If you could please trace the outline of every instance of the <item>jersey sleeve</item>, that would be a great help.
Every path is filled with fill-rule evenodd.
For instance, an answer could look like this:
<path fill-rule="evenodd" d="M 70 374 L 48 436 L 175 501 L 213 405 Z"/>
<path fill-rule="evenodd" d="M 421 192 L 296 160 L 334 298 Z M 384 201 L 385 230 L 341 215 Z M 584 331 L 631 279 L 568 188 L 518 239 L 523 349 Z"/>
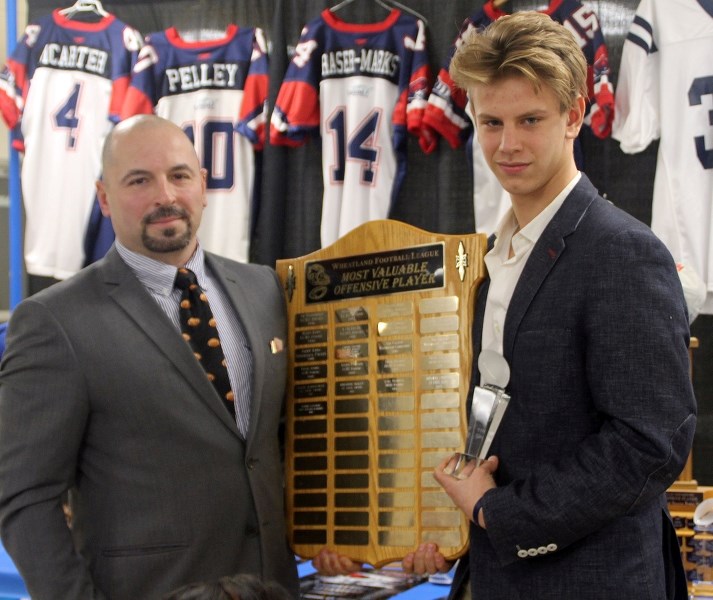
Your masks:
<path fill-rule="evenodd" d="M 122 120 L 137 114 L 152 114 L 157 100 L 156 85 L 154 75 L 154 70 L 159 60 L 157 51 L 150 36 L 145 39 L 146 43 L 136 52 L 132 56 L 132 63 L 130 83 L 125 95 L 120 112 L 120 119 Z"/>
<path fill-rule="evenodd" d="M 609 79 L 610 69 L 608 51 L 596 13 L 585 5 L 581 5 L 563 21 L 563 25 L 571 32 L 578 41 L 585 55 L 588 65 L 588 97 L 589 109 L 585 119 L 585 124 L 589 126 L 596 137 L 603 139 L 610 137 L 615 113 L 615 103 L 613 86 Z"/>
<path fill-rule="evenodd" d="M 424 151 L 431 152 L 435 149 L 437 142 L 437 135 L 443 136 L 454 149 L 460 146 L 471 136 L 472 123 L 466 112 L 467 104 L 467 95 L 465 91 L 457 87 L 451 78 L 448 71 L 451 59 L 461 38 L 474 27 L 474 21 L 469 18 L 464 23 L 454 45 L 450 48 L 446 62 L 439 72 L 434 86 L 430 94 L 424 116 L 420 142 Z"/>
<path fill-rule="evenodd" d="M 279 90 L 270 122 L 270 142 L 277 145 L 298 146 L 304 144 L 312 136 L 319 134 L 320 124 L 319 96 L 320 62 L 319 44 L 314 35 L 317 24 L 311 24 L 304 28 Z"/>
<path fill-rule="evenodd" d="M 394 125 L 404 125 L 409 134 L 421 138 L 424 117 L 431 85 L 431 74 L 426 47 L 426 31 L 425 24 L 420 20 L 416 20 L 416 32 L 413 37 L 406 35 L 404 39 L 404 47 L 407 53 L 411 53 L 410 70 L 403 76 L 408 77 L 408 82 L 400 92 L 399 100 L 394 112 Z"/>
<path fill-rule="evenodd" d="M 616 99 L 616 117 L 614 121 L 612 137 L 618 141 L 623 152 L 631 154 L 643 151 L 653 141 L 660 138 L 659 84 L 658 86 L 659 58 L 654 38 L 653 18 L 648 0 L 644 0 L 639 7 L 624 43 L 618 81 L 618 87 Z"/>
<path fill-rule="evenodd" d="M 265 141 L 267 116 L 267 103 L 269 82 L 268 75 L 268 60 L 267 49 L 263 31 L 259 28 L 255 28 L 253 43 L 253 47 L 248 74 L 245 81 L 243 99 L 241 105 L 237 130 L 242 135 L 250 140 L 256 150 L 262 150 Z"/>
<path fill-rule="evenodd" d="M 21 122 L 25 101 L 29 88 L 29 81 L 31 77 L 32 65 L 32 50 L 38 38 L 41 26 L 36 24 L 30 24 L 26 28 L 22 37 L 0 73 L 0 111 L 4 121 L 11 131 L 11 141 L 13 148 L 19 151 L 24 151 L 24 142 L 21 127 Z"/>
<path fill-rule="evenodd" d="M 123 47 L 121 52 L 116 52 L 112 53 L 112 60 L 114 61 L 113 70 L 114 75 L 112 87 L 112 95 L 109 110 L 109 117 L 112 122 L 117 123 L 122 117 L 122 111 L 130 86 L 132 70 L 136 57 L 139 53 L 143 45 L 143 40 L 141 34 L 135 29 L 125 25 L 122 31 L 122 41 Z"/>

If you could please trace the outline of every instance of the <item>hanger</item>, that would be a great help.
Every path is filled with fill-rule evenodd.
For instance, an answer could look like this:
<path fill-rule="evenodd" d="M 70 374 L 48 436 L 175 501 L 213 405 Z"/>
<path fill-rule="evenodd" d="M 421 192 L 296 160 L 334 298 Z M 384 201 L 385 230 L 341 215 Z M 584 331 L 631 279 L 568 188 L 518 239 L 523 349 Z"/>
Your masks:
<path fill-rule="evenodd" d="M 388 2 L 384 0 L 372 0 L 377 4 L 389 11 L 393 10 L 395 7 L 418 18 L 426 25 L 428 25 L 427 19 L 422 15 L 416 11 L 404 5 L 396 0 L 388 0 Z M 355 1 L 356 0 L 343 0 L 329 9 L 331 12 L 335 12 Z"/>
<path fill-rule="evenodd" d="M 72 6 L 59 11 L 61 14 L 69 18 L 76 13 L 81 12 L 94 12 L 104 18 L 110 14 L 104 9 L 100 0 L 77 0 Z"/>

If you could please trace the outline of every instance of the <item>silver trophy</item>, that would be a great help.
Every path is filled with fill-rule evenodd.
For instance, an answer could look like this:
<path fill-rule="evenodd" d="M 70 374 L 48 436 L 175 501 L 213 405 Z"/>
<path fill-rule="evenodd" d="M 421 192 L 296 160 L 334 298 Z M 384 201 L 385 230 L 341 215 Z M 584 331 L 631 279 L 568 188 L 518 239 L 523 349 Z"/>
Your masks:
<path fill-rule="evenodd" d="M 474 388 L 465 452 L 459 454 L 452 475 L 458 477 L 465 465 L 472 461 L 478 466 L 484 461 L 510 401 L 510 396 L 504 392 L 511 374 L 509 366 L 502 355 L 492 350 L 483 350 L 478 357 L 478 366 L 481 377 L 481 385 Z"/>

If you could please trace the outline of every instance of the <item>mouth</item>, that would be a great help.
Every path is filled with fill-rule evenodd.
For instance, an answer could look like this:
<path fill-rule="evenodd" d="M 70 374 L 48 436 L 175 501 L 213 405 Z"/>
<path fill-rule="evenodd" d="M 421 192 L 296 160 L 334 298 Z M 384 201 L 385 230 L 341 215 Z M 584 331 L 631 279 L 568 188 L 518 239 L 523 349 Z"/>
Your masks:
<path fill-rule="evenodd" d="M 184 220 L 184 217 L 176 216 L 166 217 L 150 219 L 146 221 L 146 225 L 159 225 L 159 226 L 163 225 L 172 224 L 178 221 Z"/>
<path fill-rule="evenodd" d="M 187 220 L 187 215 L 184 211 L 180 211 L 174 208 L 160 208 L 145 216 L 144 221 L 146 226 L 156 225 L 161 226 L 169 224 L 173 224 L 177 221 L 182 221 Z"/>
<path fill-rule="evenodd" d="M 516 162 L 500 162 L 502 163 L 497 163 L 500 170 L 506 174 L 513 175 L 519 174 L 525 170 L 529 166 L 528 163 Z"/>

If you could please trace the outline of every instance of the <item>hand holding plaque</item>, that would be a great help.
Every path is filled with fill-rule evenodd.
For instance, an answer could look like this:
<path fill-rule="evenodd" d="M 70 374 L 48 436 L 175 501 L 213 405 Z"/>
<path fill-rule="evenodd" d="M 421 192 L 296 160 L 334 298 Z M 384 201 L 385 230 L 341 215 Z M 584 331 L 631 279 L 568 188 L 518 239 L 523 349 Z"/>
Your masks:
<path fill-rule="evenodd" d="M 465 452 L 459 454 L 452 475 L 458 477 L 466 464 L 474 460 L 477 467 L 484 461 L 507 408 L 510 397 L 505 391 L 510 375 L 509 366 L 501 354 L 491 350 L 483 350 L 478 359 L 478 366 L 483 384 L 474 388 Z"/>

